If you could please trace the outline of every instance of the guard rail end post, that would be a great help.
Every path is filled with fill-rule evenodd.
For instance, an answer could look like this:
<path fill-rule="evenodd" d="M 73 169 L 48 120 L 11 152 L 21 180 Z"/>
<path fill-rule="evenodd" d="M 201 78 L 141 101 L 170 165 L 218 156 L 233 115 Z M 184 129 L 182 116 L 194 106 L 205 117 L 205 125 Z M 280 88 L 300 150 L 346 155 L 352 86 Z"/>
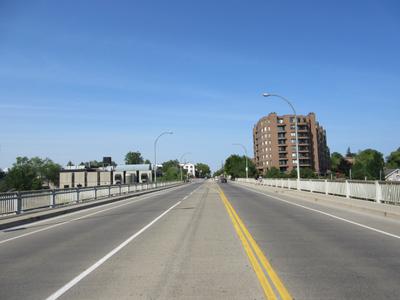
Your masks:
<path fill-rule="evenodd" d="M 376 197 L 376 199 L 375 199 L 377 203 L 382 203 L 382 191 L 381 187 L 379 183 L 379 181 L 375 181 Z"/>
<path fill-rule="evenodd" d="M 345 180 L 346 194 L 346 198 L 350 198 L 350 185 L 348 181 L 349 180 Z"/>

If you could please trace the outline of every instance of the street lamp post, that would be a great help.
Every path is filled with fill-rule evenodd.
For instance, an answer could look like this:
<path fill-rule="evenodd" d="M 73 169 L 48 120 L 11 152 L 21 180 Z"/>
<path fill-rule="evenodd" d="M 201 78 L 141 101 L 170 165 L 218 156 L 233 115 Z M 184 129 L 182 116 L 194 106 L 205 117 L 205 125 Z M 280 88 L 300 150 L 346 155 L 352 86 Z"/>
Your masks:
<path fill-rule="evenodd" d="M 294 116 L 295 120 L 295 126 L 296 146 L 296 151 L 297 171 L 297 189 L 299 189 L 300 179 L 300 162 L 299 151 L 298 132 L 298 128 L 297 115 L 295 110 L 293 106 L 290 101 L 282 96 L 275 94 L 265 93 L 261 94 L 265 97 L 277 97 L 283 100 L 290 106 L 293 111 Z"/>
<path fill-rule="evenodd" d="M 182 163 L 183 157 L 187 155 L 191 154 L 191 152 L 187 152 L 183 154 L 182 153 L 182 157 L 181 155 L 179 162 L 180 162 L 180 172 L 181 182 L 183 179 L 183 169 L 182 171 L 183 166 L 181 165 Z"/>
<path fill-rule="evenodd" d="M 167 131 L 162 133 L 155 139 L 154 144 L 154 182 L 156 186 L 157 180 L 157 143 L 159 138 L 164 135 L 169 134 L 173 134 L 173 132 L 169 131 Z"/>
<path fill-rule="evenodd" d="M 245 153 L 246 157 L 245 156 L 246 165 L 245 169 L 246 175 L 246 179 L 248 179 L 248 155 L 246 147 L 242 144 L 238 143 L 233 143 L 235 144 L 231 144 L 234 145 L 241 146 L 243 149 Z"/>

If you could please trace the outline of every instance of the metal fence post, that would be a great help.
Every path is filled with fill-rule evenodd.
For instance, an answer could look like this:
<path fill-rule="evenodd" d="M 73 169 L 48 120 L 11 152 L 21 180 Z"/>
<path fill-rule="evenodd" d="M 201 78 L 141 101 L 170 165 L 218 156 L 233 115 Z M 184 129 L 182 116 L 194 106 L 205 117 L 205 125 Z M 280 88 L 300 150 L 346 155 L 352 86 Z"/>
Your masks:
<path fill-rule="evenodd" d="M 108 186 L 109 194 L 108 196 L 111 197 L 111 186 Z"/>
<path fill-rule="evenodd" d="M 345 181 L 346 191 L 346 198 L 350 198 L 350 186 L 348 180 Z"/>
<path fill-rule="evenodd" d="M 95 194 L 94 199 L 97 200 L 97 188 L 95 185 L 94 190 Z"/>
<path fill-rule="evenodd" d="M 77 196 L 76 203 L 79 203 L 80 199 L 80 188 L 77 188 L 76 190 Z"/>
<path fill-rule="evenodd" d="M 119 188 L 119 195 L 123 194 L 122 193 L 122 187 L 120 183 Z"/>
<path fill-rule="evenodd" d="M 381 184 L 380 186 L 379 181 L 375 181 L 376 197 L 376 199 L 375 199 L 377 203 L 382 203 L 382 193 Z"/>

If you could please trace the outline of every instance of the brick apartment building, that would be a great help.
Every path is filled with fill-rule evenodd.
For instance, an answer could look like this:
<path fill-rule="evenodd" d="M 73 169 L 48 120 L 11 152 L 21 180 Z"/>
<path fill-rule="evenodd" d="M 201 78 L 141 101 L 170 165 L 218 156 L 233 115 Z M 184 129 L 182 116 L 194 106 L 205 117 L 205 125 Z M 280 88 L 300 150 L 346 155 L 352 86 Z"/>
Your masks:
<path fill-rule="evenodd" d="M 275 113 L 271 113 L 267 116 L 261 118 L 253 128 L 253 137 L 254 161 L 257 169 L 262 174 L 272 167 L 276 167 L 283 172 L 288 172 L 297 167 L 294 115 L 287 115 L 279 116 Z M 325 174 L 329 168 L 330 160 L 330 155 L 326 140 L 326 133 L 322 126 L 316 121 L 316 117 L 314 113 L 310 113 L 306 116 L 298 115 L 298 129 L 300 168 L 310 168 L 319 174 Z"/>

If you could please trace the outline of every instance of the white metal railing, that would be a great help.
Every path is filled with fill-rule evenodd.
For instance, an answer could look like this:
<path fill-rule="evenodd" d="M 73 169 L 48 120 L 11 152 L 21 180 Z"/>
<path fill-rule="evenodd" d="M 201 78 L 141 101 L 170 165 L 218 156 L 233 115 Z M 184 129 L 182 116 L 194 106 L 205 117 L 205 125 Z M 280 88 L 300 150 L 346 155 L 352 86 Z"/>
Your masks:
<path fill-rule="evenodd" d="M 295 189 L 303 191 L 313 192 L 341 196 L 348 198 L 354 198 L 397 205 L 400 205 L 400 182 L 373 181 L 362 181 L 350 180 L 340 181 L 317 179 L 301 179 L 298 184 L 296 179 L 272 179 L 270 178 L 258 180 L 253 179 L 237 178 L 236 181 L 249 184 L 262 185 L 280 188 Z"/>
<path fill-rule="evenodd" d="M 160 187 L 168 186 L 179 183 L 179 181 L 173 181 L 169 182 L 149 183 L 126 185 L 100 186 L 80 188 L 72 188 L 47 190 L 12 192 L 0 193 L 0 215 L 15 214 L 19 214 L 31 210 L 45 208 L 53 208 L 64 205 L 69 204 L 101 199 L 104 198 L 143 191 Z"/>

